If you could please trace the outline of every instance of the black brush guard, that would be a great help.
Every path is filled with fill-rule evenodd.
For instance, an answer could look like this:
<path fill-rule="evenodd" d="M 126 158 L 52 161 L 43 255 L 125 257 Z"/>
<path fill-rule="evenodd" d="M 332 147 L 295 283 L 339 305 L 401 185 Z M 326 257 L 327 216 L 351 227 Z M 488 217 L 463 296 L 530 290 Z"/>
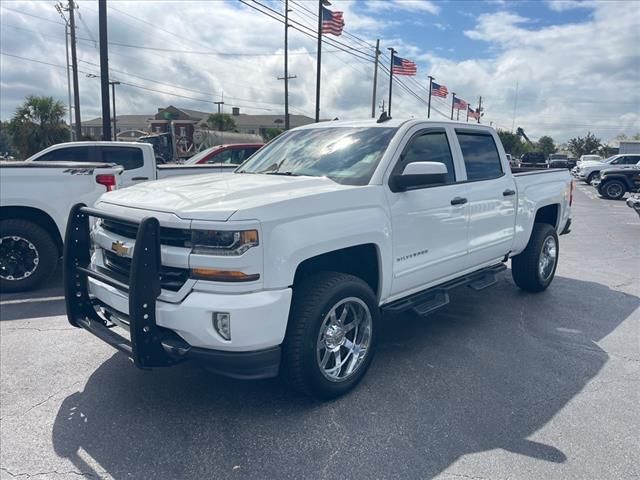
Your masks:
<path fill-rule="evenodd" d="M 192 347 L 175 333 L 156 324 L 156 301 L 161 292 L 160 275 L 161 262 L 160 229 L 158 219 L 151 217 L 144 218 L 138 226 L 128 283 L 115 277 L 106 270 L 91 265 L 90 217 L 106 219 L 130 223 L 129 219 L 77 204 L 71 209 L 65 238 L 63 268 L 66 309 L 69 322 L 74 326 L 85 329 L 131 358 L 138 368 L 166 367 L 187 360 L 193 360 L 213 372 L 233 378 L 248 379 L 272 378 L 278 374 L 280 361 L 280 346 L 255 351 L 233 352 Z M 125 315 L 89 296 L 88 278 L 92 278 L 128 294 L 129 314 Z M 131 341 L 112 330 L 111 315 L 128 321 Z"/>
<path fill-rule="evenodd" d="M 102 340 L 131 357 L 135 365 L 141 368 L 168 366 L 179 362 L 180 350 L 188 349 L 189 345 L 172 332 L 157 326 L 155 317 L 157 297 L 161 294 L 160 280 L 161 252 L 160 248 L 159 223 L 156 218 L 146 217 L 140 222 L 137 233 L 128 284 L 114 278 L 101 268 L 91 266 L 90 217 L 130 222 L 130 220 L 87 207 L 83 204 L 77 204 L 70 211 L 64 245 L 64 264 L 63 269 L 66 309 L 69 322 L 74 326 L 84 328 Z M 88 278 L 93 278 L 127 294 L 129 301 L 129 321 L 130 341 L 112 330 L 109 319 L 95 309 L 100 304 L 91 300 L 88 291 Z M 173 350 L 174 355 L 170 355 L 167 350 Z"/>

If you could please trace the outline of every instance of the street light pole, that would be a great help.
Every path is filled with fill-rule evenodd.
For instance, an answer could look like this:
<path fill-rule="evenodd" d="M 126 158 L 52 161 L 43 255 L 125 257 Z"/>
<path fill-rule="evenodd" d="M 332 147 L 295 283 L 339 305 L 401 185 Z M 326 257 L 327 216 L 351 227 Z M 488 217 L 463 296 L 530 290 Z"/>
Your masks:
<path fill-rule="evenodd" d="M 112 98 L 113 120 L 113 140 L 117 142 L 117 131 L 116 124 L 117 126 L 116 111 L 115 86 L 120 85 L 120 81 L 109 81 L 109 85 L 111 85 L 112 89 Z"/>

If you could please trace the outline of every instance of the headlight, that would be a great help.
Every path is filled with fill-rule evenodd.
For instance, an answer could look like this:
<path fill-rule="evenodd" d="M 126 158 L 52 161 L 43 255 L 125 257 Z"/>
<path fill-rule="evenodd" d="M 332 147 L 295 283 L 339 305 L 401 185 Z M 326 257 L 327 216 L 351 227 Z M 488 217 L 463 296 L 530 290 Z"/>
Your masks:
<path fill-rule="evenodd" d="M 192 252 L 198 254 L 203 254 L 233 256 L 241 255 L 252 247 L 259 245 L 258 230 L 230 231 L 196 230 L 192 230 L 191 239 Z"/>

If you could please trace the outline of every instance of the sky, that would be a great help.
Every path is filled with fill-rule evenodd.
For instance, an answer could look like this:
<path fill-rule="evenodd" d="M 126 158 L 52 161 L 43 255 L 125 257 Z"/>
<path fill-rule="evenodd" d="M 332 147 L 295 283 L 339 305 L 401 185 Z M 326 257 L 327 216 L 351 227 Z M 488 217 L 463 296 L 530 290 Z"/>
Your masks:
<path fill-rule="evenodd" d="M 521 126 L 532 140 L 548 134 L 559 143 L 590 131 L 606 141 L 621 133 L 632 135 L 640 132 L 640 1 L 579 1 L 569 0 L 523 1 L 332 0 L 330 9 L 344 12 L 345 32 L 341 37 L 326 35 L 322 50 L 321 118 L 359 119 L 371 117 L 375 42 L 380 39 L 380 63 L 375 115 L 380 114 L 379 104 L 388 97 L 389 46 L 400 56 L 418 63 L 416 77 L 399 77 L 406 87 L 393 86 L 392 116 L 426 118 L 429 74 L 475 108 L 481 95 L 485 114 L 482 121 L 508 131 Z M 246 1 L 216 0 L 191 2 L 108 0 L 108 25 L 110 78 L 121 82 L 116 95 L 118 114 L 151 114 L 168 105 L 212 112 L 217 108 L 212 102 L 223 100 L 226 113 L 235 105 L 244 113 L 281 114 L 284 110 L 284 54 L 283 0 Z M 7 120 L 28 94 L 52 96 L 68 105 L 64 24 L 52 1 L 1 1 L 0 11 L 0 119 Z M 316 72 L 316 0 L 288 0 L 292 25 L 289 31 L 289 74 L 297 77 L 289 82 L 290 113 L 314 117 Z M 81 114 L 84 120 L 100 116 L 100 79 L 88 75 L 99 75 L 98 28 L 98 2 L 77 0 L 76 16 Z M 433 100 L 432 119 L 449 117 L 452 96 Z"/>

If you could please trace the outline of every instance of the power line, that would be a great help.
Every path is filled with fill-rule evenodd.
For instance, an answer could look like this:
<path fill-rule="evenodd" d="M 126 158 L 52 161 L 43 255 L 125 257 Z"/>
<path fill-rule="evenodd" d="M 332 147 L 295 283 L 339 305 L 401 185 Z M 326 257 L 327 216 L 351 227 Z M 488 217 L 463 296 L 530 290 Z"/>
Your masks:
<path fill-rule="evenodd" d="M 7 7 L 3 5 L 2 8 L 4 10 L 8 10 L 19 14 L 28 16 L 52 23 L 64 26 L 65 24 L 62 22 L 57 21 L 53 20 L 40 16 L 29 13 L 19 10 Z"/>

